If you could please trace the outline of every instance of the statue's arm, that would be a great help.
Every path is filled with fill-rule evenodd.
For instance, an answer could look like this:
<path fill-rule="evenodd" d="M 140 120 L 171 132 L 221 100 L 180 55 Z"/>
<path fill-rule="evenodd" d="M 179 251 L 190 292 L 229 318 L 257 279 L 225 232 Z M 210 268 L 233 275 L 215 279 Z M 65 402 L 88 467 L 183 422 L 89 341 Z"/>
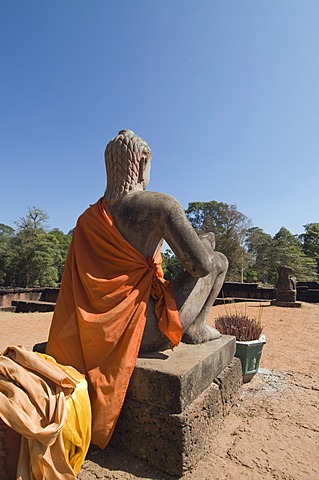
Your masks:
<path fill-rule="evenodd" d="M 184 267 L 193 277 L 203 277 L 209 274 L 211 270 L 214 245 L 214 238 L 207 235 L 199 237 L 187 218 L 184 210 L 179 202 L 174 198 L 169 196 L 165 196 L 165 206 L 162 210 L 161 220 L 162 234 L 163 237 Z"/>

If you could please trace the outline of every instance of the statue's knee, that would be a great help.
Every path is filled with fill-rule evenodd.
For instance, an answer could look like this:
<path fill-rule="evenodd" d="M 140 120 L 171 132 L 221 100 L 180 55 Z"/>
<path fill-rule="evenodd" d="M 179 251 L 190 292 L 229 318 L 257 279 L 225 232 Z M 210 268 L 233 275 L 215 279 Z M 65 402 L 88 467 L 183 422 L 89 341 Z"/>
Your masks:
<path fill-rule="evenodd" d="M 216 244 L 215 235 L 213 232 L 207 232 L 209 233 L 200 234 L 200 238 L 202 242 L 205 246 L 207 251 L 214 251 L 215 249 Z"/>
<path fill-rule="evenodd" d="M 226 274 L 227 270 L 228 270 L 229 262 L 226 256 L 223 254 L 219 252 L 215 252 L 218 256 L 219 274 Z"/>

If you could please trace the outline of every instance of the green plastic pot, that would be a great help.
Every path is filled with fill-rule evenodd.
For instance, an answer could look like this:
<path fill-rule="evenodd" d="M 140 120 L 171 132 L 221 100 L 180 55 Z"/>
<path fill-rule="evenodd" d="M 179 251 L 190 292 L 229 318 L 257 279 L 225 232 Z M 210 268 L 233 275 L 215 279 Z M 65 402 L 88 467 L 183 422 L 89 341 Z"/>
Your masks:
<path fill-rule="evenodd" d="M 246 383 L 250 381 L 258 371 L 261 356 L 263 347 L 266 343 L 266 339 L 265 335 L 261 335 L 258 340 L 248 341 L 236 341 L 236 351 L 235 356 L 239 358 L 241 362 L 243 375 L 243 382 Z"/>

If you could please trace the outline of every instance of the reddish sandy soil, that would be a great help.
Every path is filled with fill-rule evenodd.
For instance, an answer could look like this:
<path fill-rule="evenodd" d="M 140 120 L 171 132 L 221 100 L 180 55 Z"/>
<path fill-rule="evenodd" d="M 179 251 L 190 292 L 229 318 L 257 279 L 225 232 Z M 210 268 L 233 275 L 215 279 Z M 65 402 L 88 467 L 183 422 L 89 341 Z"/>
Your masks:
<path fill-rule="evenodd" d="M 264 328 L 263 332 L 266 336 L 267 342 L 263 350 L 260 367 L 272 370 L 276 369 L 285 371 L 290 370 L 297 372 L 308 374 L 314 373 L 319 375 L 319 305 L 303 303 L 301 308 L 287 308 L 271 306 L 269 302 L 258 303 L 256 302 L 251 303 L 247 302 L 235 304 L 214 306 L 211 311 L 207 323 L 213 326 L 216 318 L 220 315 L 224 315 L 226 311 L 234 313 L 245 313 L 250 317 L 257 317 L 261 312 L 261 321 Z"/>
<path fill-rule="evenodd" d="M 259 372 L 250 383 L 243 385 L 241 397 L 217 435 L 211 439 L 211 447 L 192 471 L 184 475 L 183 480 L 319 480 L 318 446 L 319 442 L 319 413 L 318 409 L 319 389 L 319 305 L 303 304 L 299 309 L 275 307 L 266 302 L 259 308 L 259 303 L 244 303 L 236 305 L 237 311 L 245 311 L 250 316 L 257 315 L 258 309 L 262 308 L 262 320 L 267 341 L 263 353 Z M 90 452 L 78 476 L 80 480 L 110 479 L 115 480 L 171 480 L 175 478 L 148 466 L 143 462 L 108 447 L 103 454 L 94 447 Z M 0 351 L 9 345 L 19 344 L 31 349 L 34 344 L 46 340 L 52 314 L 20 314 L 0 312 L 1 331 L 0 336 Z M 225 312 L 225 305 L 212 307 L 208 322 L 213 325 L 216 317 Z"/>
<path fill-rule="evenodd" d="M 18 314 L 10 312 L 0 312 L 0 323 L 1 327 L 0 332 L 0 351 L 3 351 L 7 346 L 16 345 L 21 345 L 31 351 L 34 344 L 46 341 L 48 334 L 52 317 L 52 312 L 40 313 L 20 313 Z"/>

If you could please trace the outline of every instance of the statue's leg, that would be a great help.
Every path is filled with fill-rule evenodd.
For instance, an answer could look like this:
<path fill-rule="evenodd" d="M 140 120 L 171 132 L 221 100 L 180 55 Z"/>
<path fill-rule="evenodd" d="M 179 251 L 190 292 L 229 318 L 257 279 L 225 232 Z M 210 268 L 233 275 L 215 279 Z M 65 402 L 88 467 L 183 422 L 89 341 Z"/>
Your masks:
<path fill-rule="evenodd" d="M 183 328 L 183 340 L 187 343 L 202 343 L 220 336 L 218 331 L 206 325 L 206 319 L 211 307 L 220 291 L 224 281 L 228 266 L 228 262 L 226 258 L 223 254 L 216 252 L 212 252 L 213 257 L 211 273 L 205 277 L 199 278 L 193 277 L 186 271 L 179 275 L 172 283 L 172 285 Z M 150 298 L 146 323 L 141 345 L 140 352 L 154 352 L 169 348 L 171 342 L 160 331 L 157 326 L 158 322 L 154 309 L 154 300 Z"/>
<path fill-rule="evenodd" d="M 211 273 L 205 277 L 201 278 L 195 278 L 190 276 L 187 272 L 183 272 L 172 284 L 183 327 L 183 341 L 186 343 L 201 343 L 221 337 L 219 333 L 216 329 L 206 325 L 207 316 L 223 285 L 228 266 L 228 262 L 225 256 L 217 252 L 213 252 L 213 265 Z"/>
<path fill-rule="evenodd" d="M 147 316 L 143 335 L 140 348 L 139 357 L 141 353 L 158 352 L 170 348 L 171 341 L 159 330 L 158 325 L 158 321 L 157 317 L 155 313 L 155 301 L 151 296 L 148 303 Z"/>

